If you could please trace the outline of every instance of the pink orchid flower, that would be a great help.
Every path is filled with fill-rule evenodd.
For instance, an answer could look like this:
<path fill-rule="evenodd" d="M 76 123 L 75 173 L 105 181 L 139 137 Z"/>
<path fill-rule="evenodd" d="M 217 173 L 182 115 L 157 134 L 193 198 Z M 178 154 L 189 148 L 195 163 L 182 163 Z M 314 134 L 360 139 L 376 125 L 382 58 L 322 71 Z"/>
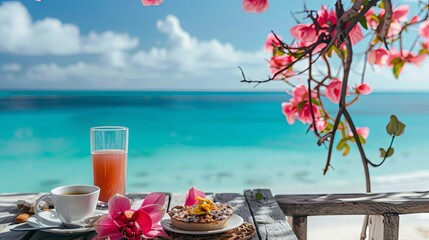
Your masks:
<path fill-rule="evenodd" d="M 142 4 L 145 6 L 156 6 L 162 4 L 163 0 L 141 0 Z"/>
<path fill-rule="evenodd" d="M 96 222 L 94 226 L 99 238 L 108 238 L 111 240 L 123 239 L 124 238 L 134 240 L 140 240 L 142 237 L 147 238 L 153 238 L 157 236 L 167 236 L 160 224 L 160 222 L 165 214 L 165 210 L 163 206 L 166 197 L 164 193 L 150 193 L 144 200 L 140 208 L 136 210 L 131 210 L 131 202 L 127 197 L 117 194 L 110 198 L 108 202 L 109 209 L 108 210 L 108 215 L 104 215 Z"/>
<path fill-rule="evenodd" d="M 341 92 L 341 88 L 342 82 L 340 79 L 336 78 L 332 80 L 326 88 L 325 93 L 326 97 L 334 103 L 339 103 Z M 348 95 L 348 87 L 347 90 L 346 95 Z"/>
<path fill-rule="evenodd" d="M 243 9 L 247 12 L 254 12 L 259 13 L 263 12 L 267 10 L 269 6 L 269 4 L 268 0 L 243 0 L 242 5 Z"/>
<path fill-rule="evenodd" d="M 268 51 L 273 51 L 273 47 L 278 47 L 280 46 L 280 42 L 275 36 L 273 33 L 269 33 L 271 34 L 268 34 L 265 45 L 265 50 Z M 280 36 L 276 36 L 280 39 L 281 41 L 281 37 Z"/>
<path fill-rule="evenodd" d="M 364 139 L 368 139 L 367 138 L 369 135 L 369 131 L 371 130 L 367 127 L 360 127 L 362 128 L 357 127 L 356 130 L 358 134 L 359 135 L 363 137 Z M 349 135 L 351 138 L 353 135 L 353 133 L 350 132 Z"/>
<path fill-rule="evenodd" d="M 185 202 L 185 206 L 190 206 L 194 205 L 198 203 L 197 197 L 205 198 L 205 193 L 202 191 L 194 187 L 191 187 L 187 192 Z"/>
<path fill-rule="evenodd" d="M 385 65 L 388 63 L 389 55 L 390 54 L 387 50 L 382 48 L 377 48 L 379 49 L 372 50 L 369 54 L 368 58 L 368 62 L 371 64 L 380 65 Z"/>
<path fill-rule="evenodd" d="M 371 93 L 372 91 L 372 90 L 371 86 L 366 83 L 364 83 L 360 85 L 355 87 L 356 93 L 361 94 L 367 95 Z"/>

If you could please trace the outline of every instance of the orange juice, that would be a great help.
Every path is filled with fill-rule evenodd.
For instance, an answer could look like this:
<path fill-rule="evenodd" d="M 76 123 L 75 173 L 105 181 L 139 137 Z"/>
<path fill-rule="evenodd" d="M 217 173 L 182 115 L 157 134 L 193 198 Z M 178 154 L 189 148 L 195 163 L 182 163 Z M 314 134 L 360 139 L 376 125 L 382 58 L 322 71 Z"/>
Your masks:
<path fill-rule="evenodd" d="M 100 190 L 99 200 L 102 201 L 107 202 L 111 196 L 115 195 L 116 193 L 124 195 L 125 193 L 126 164 L 127 162 L 127 152 L 123 150 L 102 150 L 93 152 L 92 153 L 93 171 L 94 181 L 94 185 L 100 187 L 101 191 Z"/>

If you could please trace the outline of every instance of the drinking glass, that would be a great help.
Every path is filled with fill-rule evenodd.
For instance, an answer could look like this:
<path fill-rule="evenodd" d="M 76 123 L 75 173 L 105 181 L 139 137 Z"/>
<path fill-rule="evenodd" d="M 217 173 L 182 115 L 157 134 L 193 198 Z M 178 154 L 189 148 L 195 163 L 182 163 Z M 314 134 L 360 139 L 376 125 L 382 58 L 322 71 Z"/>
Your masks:
<path fill-rule="evenodd" d="M 126 167 L 127 165 L 128 141 L 128 128 L 120 126 L 102 126 L 91 128 L 90 135 L 90 139 L 92 160 L 94 185 L 100 187 L 100 191 L 99 200 L 106 203 L 112 195 L 119 194 L 125 194 Z"/>

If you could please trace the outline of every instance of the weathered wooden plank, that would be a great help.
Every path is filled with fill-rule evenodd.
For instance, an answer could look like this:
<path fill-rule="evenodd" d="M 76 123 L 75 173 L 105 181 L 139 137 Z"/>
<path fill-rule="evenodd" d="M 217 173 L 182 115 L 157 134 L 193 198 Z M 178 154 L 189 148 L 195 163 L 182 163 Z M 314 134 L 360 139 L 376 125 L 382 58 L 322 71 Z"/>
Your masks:
<path fill-rule="evenodd" d="M 307 238 L 307 217 L 305 216 L 293 216 L 292 225 L 292 229 L 295 234 L 299 240 L 306 240 Z"/>
<path fill-rule="evenodd" d="M 248 190 L 244 191 L 244 195 L 249 206 L 254 220 L 255 225 L 259 235 L 260 239 L 270 239 L 297 240 L 297 238 L 293 232 L 284 215 L 281 211 L 276 201 L 273 197 L 270 190 L 266 189 L 261 189 L 259 190 Z"/>
<path fill-rule="evenodd" d="M 242 217 L 245 221 L 255 225 L 251 214 L 250 209 L 245 198 L 242 194 L 232 193 L 221 193 L 219 194 L 215 194 L 214 199 L 215 202 L 219 202 L 227 204 L 233 208 L 234 209 L 234 213 Z M 253 240 L 258 240 L 258 238 L 256 234 L 252 239 Z"/>
<path fill-rule="evenodd" d="M 371 215 L 369 216 L 368 229 L 368 239 L 373 240 L 383 240 L 384 232 L 383 222 L 384 218 L 382 215 Z"/>
<path fill-rule="evenodd" d="M 429 213 L 429 192 L 410 192 L 406 193 L 382 193 L 360 194 L 335 194 L 323 195 L 319 194 L 307 195 L 278 195 L 274 197 L 285 214 L 289 216 L 298 215 L 312 216 L 319 215 L 381 215 L 385 213 L 396 213 L 400 214 L 421 213 Z"/>
<path fill-rule="evenodd" d="M 386 213 L 382 216 L 384 217 L 383 223 L 384 231 L 384 240 L 398 240 L 399 236 L 399 215 L 394 213 Z"/>

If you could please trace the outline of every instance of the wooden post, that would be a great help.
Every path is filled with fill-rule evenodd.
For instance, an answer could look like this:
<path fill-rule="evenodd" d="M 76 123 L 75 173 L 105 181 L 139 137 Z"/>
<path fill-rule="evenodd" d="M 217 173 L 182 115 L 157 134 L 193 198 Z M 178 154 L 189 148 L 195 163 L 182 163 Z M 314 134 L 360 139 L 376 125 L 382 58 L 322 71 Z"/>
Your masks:
<path fill-rule="evenodd" d="M 294 232 L 298 239 L 299 240 L 307 240 L 307 216 L 293 216 L 293 219 L 292 228 Z"/>
<path fill-rule="evenodd" d="M 384 240 L 398 240 L 399 236 L 399 215 L 396 213 L 387 213 L 383 214 L 384 218 L 383 222 L 384 228 Z"/>

